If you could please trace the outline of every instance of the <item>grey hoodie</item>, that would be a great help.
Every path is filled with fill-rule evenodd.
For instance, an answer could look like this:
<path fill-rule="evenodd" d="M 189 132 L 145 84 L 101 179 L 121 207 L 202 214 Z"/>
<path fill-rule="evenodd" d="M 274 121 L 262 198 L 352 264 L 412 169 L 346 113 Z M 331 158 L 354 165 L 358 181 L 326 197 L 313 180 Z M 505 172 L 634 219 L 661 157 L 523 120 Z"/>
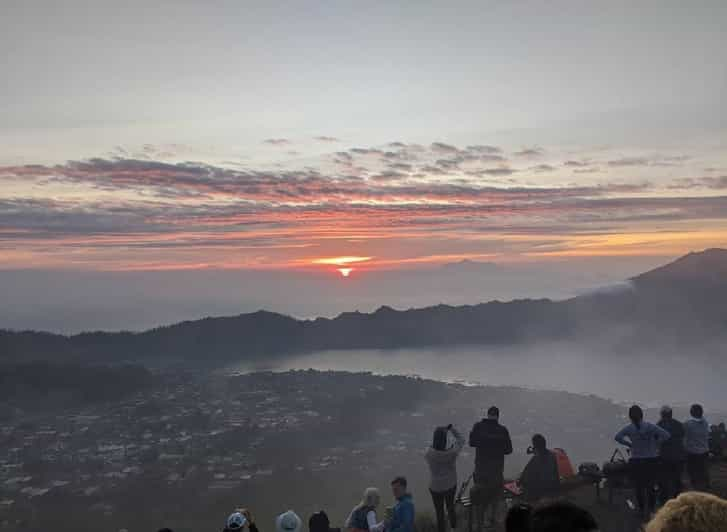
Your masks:
<path fill-rule="evenodd" d="M 442 451 L 429 447 L 425 454 L 425 458 L 428 463 L 431 475 L 430 484 L 431 491 L 438 492 L 444 492 L 452 488 L 457 486 L 457 479 L 456 460 L 464 445 L 464 437 L 454 426 L 451 431 L 455 438 L 455 442 L 453 447 Z"/>
<path fill-rule="evenodd" d="M 685 434 L 685 450 L 690 454 L 704 454 L 709 452 L 709 425 L 705 418 L 698 419 L 693 418 L 683 423 Z"/>

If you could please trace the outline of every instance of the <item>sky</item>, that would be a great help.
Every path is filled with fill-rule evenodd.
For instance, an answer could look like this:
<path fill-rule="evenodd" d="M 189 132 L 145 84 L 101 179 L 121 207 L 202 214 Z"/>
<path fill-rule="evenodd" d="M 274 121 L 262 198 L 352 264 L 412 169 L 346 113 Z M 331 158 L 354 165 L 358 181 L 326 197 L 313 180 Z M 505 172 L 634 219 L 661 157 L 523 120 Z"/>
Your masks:
<path fill-rule="evenodd" d="M 323 275 L 340 281 L 399 272 L 435 270 L 464 260 L 525 268 L 579 272 L 586 263 L 594 286 L 696 249 L 727 246 L 727 68 L 725 61 L 727 5 L 723 2 L 271 2 L 4 1 L 0 25 L 0 48 L 4 51 L 0 89 L 0 288 L 30 278 L 57 282 L 63 272 L 85 280 L 100 275 L 124 287 L 152 272 L 191 272 L 183 289 L 204 292 L 209 271 L 233 272 L 246 282 L 262 273 L 298 280 Z M 240 308 L 257 304 L 292 312 L 285 295 L 260 299 L 242 290 L 235 299 Z M 559 284 L 544 274 L 536 293 L 560 294 L 588 284 L 583 280 Z M 93 308 L 108 298 L 101 288 L 81 298 Z M 31 312 L 12 326 L 34 326 L 41 315 Z M 21 294 L 15 303 L 38 309 L 38 302 Z M 460 300 L 461 292 L 437 295 L 438 299 Z M 336 304 L 356 307 L 362 300 L 352 297 Z M 152 313 L 148 320 L 162 322 L 172 316 Z M 428 287 L 411 283 L 404 296 Z M 154 283 L 144 293 L 154 299 Z M 73 293 L 87 281 L 66 288 Z"/>

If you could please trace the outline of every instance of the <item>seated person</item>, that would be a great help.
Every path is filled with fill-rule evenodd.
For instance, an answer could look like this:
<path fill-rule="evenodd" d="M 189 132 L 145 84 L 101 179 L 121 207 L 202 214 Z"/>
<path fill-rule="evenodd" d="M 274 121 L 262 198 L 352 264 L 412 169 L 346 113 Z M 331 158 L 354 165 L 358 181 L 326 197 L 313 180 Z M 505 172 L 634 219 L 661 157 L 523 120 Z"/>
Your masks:
<path fill-rule="evenodd" d="M 525 499 L 531 502 L 547 497 L 556 495 L 560 485 L 557 461 L 556 457 L 546 446 L 546 440 L 541 434 L 535 434 L 532 439 L 533 456 L 522 472 L 519 482 L 523 490 Z"/>

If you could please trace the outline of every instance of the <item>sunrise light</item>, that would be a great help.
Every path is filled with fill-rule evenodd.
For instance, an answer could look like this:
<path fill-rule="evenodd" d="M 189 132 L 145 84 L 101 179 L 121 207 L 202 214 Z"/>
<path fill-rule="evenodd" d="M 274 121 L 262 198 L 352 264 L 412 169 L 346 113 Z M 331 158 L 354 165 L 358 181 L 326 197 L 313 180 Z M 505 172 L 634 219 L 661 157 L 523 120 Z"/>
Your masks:
<path fill-rule="evenodd" d="M 312 264 L 331 265 L 344 266 L 350 264 L 369 261 L 373 258 L 372 257 L 356 256 L 341 256 L 335 257 L 320 258 L 312 260 Z"/>
<path fill-rule="evenodd" d="M 353 268 L 338 268 L 337 271 L 345 278 L 349 277 L 350 274 L 353 270 Z"/>

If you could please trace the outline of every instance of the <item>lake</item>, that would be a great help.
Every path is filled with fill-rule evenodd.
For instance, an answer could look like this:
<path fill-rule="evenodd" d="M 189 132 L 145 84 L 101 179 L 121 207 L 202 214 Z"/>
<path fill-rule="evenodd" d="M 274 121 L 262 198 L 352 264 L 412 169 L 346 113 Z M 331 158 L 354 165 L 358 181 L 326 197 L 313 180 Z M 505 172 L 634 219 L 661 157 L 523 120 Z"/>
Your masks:
<path fill-rule="evenodd" d="M 294 369 L 311 369 L 410 375 L 448 382 L 491 385 L 509 385 L 529 388 L 563 390 L 579 393 L 593 394 L 623 403 L 637 402 L 649 406 L 658 406 L 664 403 L 679 405 L 702 402 L 707 408 L 727 410 L 727 358 L 721 345 L 691 353 L 679 353 L 662 350 L 655 352 L 642 350 L 624 353 L 588 348 L 570 343 L 530 346 L 494 348 L 489 346 L 390 350 L 331 350 L 293 356 L 266 363 L 242 362 L 229 367 L 229 371 L 244 372 L 265 370 L 282 371 Z"/>

